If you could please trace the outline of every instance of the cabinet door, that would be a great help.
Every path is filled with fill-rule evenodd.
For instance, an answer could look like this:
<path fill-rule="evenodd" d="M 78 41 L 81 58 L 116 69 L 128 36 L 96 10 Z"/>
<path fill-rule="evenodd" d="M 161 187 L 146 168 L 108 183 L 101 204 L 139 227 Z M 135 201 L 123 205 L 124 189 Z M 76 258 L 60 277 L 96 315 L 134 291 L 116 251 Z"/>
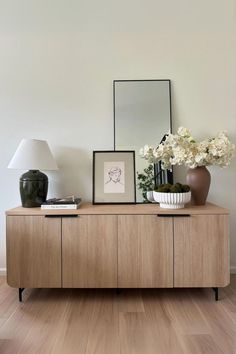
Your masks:
<path fill-rule="evenodd" d="M 41 216 L 7 216 L 7 280 L 9 285 L 15 287 L 27 287 L 31 288 L 52 287 L 61 287 L 61 218 L 52 219 Z"/>
<path fill-rule="evenodd" d="M 166 287 L 173 287 L 173 229 L 172 218 L 157 217 L 156 215 L 125 215 L 123 216 L 118 216 L 118 286 L 121 288 L 128 288 L 141 287 L 145 288 Z"/>
<path fill-rule="evenodd" d="M 62 219 L 62 270 L 63 287 L 93 288 L 112 287 L 117 287 L 117 217 L 113 215 L 84 215 L 77 218 Z"/>
<path fill-rule="evenodd" d="M 228 215 L 196 215 L 186 218 L 174 218 L 174 287 L 217 287 L 226 286 L 229 282 L 229 238 Z"/>

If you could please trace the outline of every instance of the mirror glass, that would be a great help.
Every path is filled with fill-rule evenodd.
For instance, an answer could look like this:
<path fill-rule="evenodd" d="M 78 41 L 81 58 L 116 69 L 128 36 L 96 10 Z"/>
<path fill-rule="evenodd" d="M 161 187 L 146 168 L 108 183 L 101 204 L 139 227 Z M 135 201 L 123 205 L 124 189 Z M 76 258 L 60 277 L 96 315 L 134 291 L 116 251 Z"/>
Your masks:
<path fill-rule="evenodd" d="M 171 101 L 170 80 L 114 80 L 113 84 L 114 110 L 114 146 L 115 150 L 134 150 L 136 157 L 136 172 L 143 173 L 144 168 L 148 168 L 148 162 L 139 156 L 140 148 L 145 145 L 156 146 L 160 143 L 164 135 L 171 130 Z M 137 202 L 143 202 L 142 190 L 138 189 L 138 180 L 136 180 L 136 198 Z"/>

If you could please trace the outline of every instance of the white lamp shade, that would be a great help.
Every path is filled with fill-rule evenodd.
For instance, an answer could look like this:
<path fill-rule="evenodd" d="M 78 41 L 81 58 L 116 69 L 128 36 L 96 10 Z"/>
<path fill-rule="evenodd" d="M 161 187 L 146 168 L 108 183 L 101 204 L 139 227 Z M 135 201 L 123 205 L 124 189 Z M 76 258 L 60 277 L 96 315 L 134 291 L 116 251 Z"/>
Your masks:
<path fill-rule="evenodd" d="M 20 143 L 17 149 L 8 166 L 8 168 L 14 169 L 33 170 L 57 170 L 58 168 L 55 160 L 51 152 L 47 142 L 43 140 L 29 139 L 23 139 Z"/>

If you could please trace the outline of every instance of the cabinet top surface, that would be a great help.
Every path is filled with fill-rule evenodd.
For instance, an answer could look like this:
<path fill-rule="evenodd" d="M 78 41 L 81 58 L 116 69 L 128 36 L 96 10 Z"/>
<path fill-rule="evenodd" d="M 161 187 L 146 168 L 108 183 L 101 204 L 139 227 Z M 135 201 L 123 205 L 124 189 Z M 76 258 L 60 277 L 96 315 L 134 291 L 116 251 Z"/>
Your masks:
<path fill-rule="evenodd" d="M 145 204 L 123 205 L 93 205 L 90 203 L 82 203 L 79 209 L 75 210 L 41 210 L 41 208 L 29 208 L 17 207 L 6 211 L 6 215 L 60 215 L 75 215 L 97 215 L 101 214 L 113 215 L 138 214 L 142 215 L 145 214 L 149 215 L 162 214 L 170 214 L 168 215 L 177 214 L 185 214 L 198 215 L 217 214 L 229 214 L 229 210 L 223 208 L 211 203 L 207 203 L 206 205 L 202 206 L 198 206 L 186 205 L 186 207 L 182 209 L 165 209 L 161 208 L 156 204 Z"/>

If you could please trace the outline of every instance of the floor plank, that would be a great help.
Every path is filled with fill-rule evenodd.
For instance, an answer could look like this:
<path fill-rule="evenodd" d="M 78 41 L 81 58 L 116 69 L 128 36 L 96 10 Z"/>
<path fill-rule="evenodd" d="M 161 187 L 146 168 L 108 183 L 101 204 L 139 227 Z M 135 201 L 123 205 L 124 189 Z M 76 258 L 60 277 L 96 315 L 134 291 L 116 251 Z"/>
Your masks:
<path fill-rule="evenodd" d="M 86 354 L 95 354 L 93 353 L 102 354 L 120 354 L 119 325 L 119 318 L 118 309 L 116 301 L 117 297 L 114 290 L 108 290 L 103 292 L 98 291 L 97 296 L 95 303 L 94 310 L 91 321 L 91 327 L 89 332 L 88 343 L 86 351 Z"/>
<path fill-rule="evenodd" d="M 17 289 L 10 288 L 3 277 L 0 278 L 0 354 L 131 354 L 236 354 L 236 275 L 233 275 L 230 287 L 220 290 L 220 301 L 215 303 L 212 289 L 146 289 L 142 290 L 128 289 L 122 290 L 118 296 L 115 289 L 26 289 L 23 296 L 24 302 L 19 304 Z"/>
<path fill-rule="evenodd" d="M 57 329 L 54 333 L 56 338 L 52 352 L 53 354 L 64 353 L 75 353 L 82 354 L 86 353 L 87 346 L 89 333 L 91 326 L 91 322 L 93 313 L 95 309 L 96 297 L 97 299 L 96 292 L 92 292 L 91 290 L 86 290 L 74 289 L 70 291 L 67 305 L 62 318 Z M 70 290 L 68 290 L 62 290 L 66 292 Z"/>
<path fill-rule="evenodd" d="M 189 335 L 185 336 L 184 340 L 186 345 L 186 349 L 188 353 L 195 354 L 203 353 L 208 354 L 224 354 L 224 351 L 221 350 L 214 341 L 212 337 L 210 335 L 206 334 L 201 334 L 199 335 Z"/>
<path fill-rule="evenodd" d="M 172 353 L 181 354 L 185 352 L 184 347 L 181 343 L 178 337 L 172 320 L 165 308 L 163 299 L 164 299 L 166 295 L 164 290 L 160 291 L 158 289 L 154 289 L 144 294 L 144 307 L 146 316 L 151 324 L 153 329 L 156 330 L 154 334 L 157 341 L 156 349 L 156 353 Z M 169 292 L 167 290 L 167 295 Z"/>
<path fill-rule="evenodd" d="M 222 296 L 221 300 L 217 302 L 212 302 L 208 292 L 205 290 L 201 291 L 197 290 L 194 296 L 191 294 L 192 299 L 198 308 L 201 312 L 205 320 L 208 324 L 210 329 L 209 333 L 213 339 L 215 344 L 221 349 L 223 353 L 227 354 L 236 353 L 236 326 L 229 313 L 227 307 L 228 307 L 227 302 L 229 298 Z"/>

